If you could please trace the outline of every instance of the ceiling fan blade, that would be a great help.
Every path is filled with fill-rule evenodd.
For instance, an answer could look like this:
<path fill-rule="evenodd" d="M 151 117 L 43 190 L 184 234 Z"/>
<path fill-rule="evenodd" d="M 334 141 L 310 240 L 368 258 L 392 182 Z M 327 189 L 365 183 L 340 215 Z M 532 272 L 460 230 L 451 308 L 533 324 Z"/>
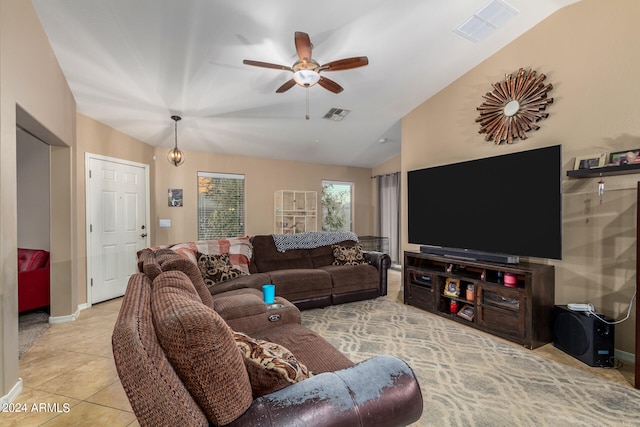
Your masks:
<path fill-rule="evenodd" d="M 303 32 L 295 32 L 295 36 L 294 38 L 296 50 L 299 58 L 303 61 L 309 61 L 312 57 L 312 44 L 308 34 Z"/>
<path fill-rule="evenodd" d="M 342 89 L 344 88 L 334 81 L 324 77 L 320 77 L 318 84 L 324 88 L 336 94 L 341 92 L 345 89 Z"/>
<path fill-rule="evenodd" d="M 330 62 L 321 66 L 319 70 L 322 71 L 334 71 L 345 70 L 359 67 L 368 65 L 369 62 L 367 56 L 357 57 L 347 58 Z"/>
<path fill-rule="evenodd" d="M 285 92 L 294 86 L 296 83 L 294 79 L 290 79 L 282 85 L 276 90 L 276 93 L 281 93 Z"/>
<path fill-rule="evenodd" d="M 282 70 L 293 71 L 292 67 L 282 65 L 264 62 L 251 60 L 243 60 L 243 64 L 249 65 L 266 68 L 277 69 Z"/>

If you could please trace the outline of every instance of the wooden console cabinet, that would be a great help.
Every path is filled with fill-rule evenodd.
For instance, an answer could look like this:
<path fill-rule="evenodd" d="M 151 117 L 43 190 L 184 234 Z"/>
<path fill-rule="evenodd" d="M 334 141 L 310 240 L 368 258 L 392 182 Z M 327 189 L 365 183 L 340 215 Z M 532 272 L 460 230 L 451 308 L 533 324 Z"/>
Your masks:
<path fill-rule="evenodd" d="M 411 305 L 520 344 L 530 349 L 536 348 L 553 340 L 553 314 L 555 285 L 554 280 L 555 274 L 553 266 L 533 263 L 501 264 L 470 260 L 463 260 L 417 252 L 404 252 L 404 303 Z M 457 313 L 451 313 L 452 300 L 457 307 Z"/>

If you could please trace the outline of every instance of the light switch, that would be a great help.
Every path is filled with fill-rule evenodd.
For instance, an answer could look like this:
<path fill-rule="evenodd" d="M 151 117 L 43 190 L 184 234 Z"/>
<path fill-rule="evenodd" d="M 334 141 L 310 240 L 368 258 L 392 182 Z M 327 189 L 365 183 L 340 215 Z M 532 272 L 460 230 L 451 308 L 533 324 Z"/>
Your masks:
<path fill-rule="evenodd" d="M 171 220 L 169 219 L 160 219 L 159 222 L 159 226 L 162 227 L 171 227 Z"/>

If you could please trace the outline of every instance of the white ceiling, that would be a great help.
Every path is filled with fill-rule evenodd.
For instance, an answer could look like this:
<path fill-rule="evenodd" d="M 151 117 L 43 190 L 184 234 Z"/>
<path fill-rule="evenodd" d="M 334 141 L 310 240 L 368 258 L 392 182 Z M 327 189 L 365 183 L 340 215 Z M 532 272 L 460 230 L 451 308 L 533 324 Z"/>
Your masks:
<path fill-rule="evenodd" d="M 170 115 L 183 116 L 178 125 L 178 144 L 181 149 L 352 166 L 373 167 L 400 153 L 400 118 L 556 10 L 578 0 L 506 0 L 520 13 L 484 40 L 475 44 L 452 31 L 486 4 L 488 0 L 445 1 L 439 0 L 327 0 L 311 4 L 290 0 L 32 0 L 74 96 L 78 111 L 153 146 L 173 148 L 175 127 Z M 369 56 L 369 66 L 322 74 L 345 87 L 341 94 L 332 93 L 317 85 L 308 89 L 310 120 L 305 120 L 307 89 L 297 86 L 280 95 L 274 91 L 291 77 L 291 72 L 243 65 L 243 58 L 291 66 L 297 58 L 294 43 L 294 31 L 308 32 L 314 46 L 313 56 L 320 64 L 353 56 Z M 321 118 L 332 107 L 352 110 L 341 123 Z M 496 79 L 523 64 L 514 64 L 512 70 L 496 70 Z"/>

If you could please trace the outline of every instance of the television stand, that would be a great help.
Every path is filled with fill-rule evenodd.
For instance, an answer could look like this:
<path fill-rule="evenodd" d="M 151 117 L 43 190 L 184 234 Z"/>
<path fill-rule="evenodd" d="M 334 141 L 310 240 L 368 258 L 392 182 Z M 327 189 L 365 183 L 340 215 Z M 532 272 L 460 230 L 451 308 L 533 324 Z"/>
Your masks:
<path fill-rule="evenodd" d="M 438 255 L 406 251 L 404 255 L 404 303 L 414 306 L 457 322 L 521 344 L 530 350 L 553 341 L 553 315 L 555 292 L 554 266 L 534 263 L 505 264 L 473 260 L 459 259 Z"/>

